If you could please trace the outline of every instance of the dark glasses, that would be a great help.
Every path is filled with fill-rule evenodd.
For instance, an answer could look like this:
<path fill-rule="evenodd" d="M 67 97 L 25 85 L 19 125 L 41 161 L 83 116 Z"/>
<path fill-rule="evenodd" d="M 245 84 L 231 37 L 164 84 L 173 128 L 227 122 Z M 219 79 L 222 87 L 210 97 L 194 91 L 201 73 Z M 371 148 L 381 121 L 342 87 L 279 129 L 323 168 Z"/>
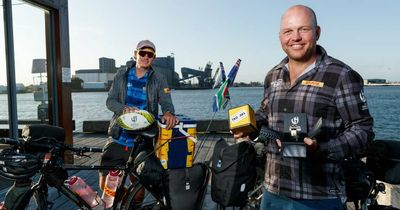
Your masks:
<path fill-rule="evenodd" d="M 138 51 L 138 53 L 141 57 L 145 57 L 147 55 L 148 58 L 152 58 L 156 55 L 152 52 L 146 51 Z"/>

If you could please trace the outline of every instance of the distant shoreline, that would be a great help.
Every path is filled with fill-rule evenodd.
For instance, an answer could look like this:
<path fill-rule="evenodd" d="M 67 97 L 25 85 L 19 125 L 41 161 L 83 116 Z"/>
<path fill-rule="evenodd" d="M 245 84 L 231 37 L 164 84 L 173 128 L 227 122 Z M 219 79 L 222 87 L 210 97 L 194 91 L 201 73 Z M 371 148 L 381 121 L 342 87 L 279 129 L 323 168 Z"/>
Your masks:
<path fill-rule="evenodd" d="M 400 83 L 377 83 L 375 84 L 365 84 L 365 86 L 400 86 Z"/>

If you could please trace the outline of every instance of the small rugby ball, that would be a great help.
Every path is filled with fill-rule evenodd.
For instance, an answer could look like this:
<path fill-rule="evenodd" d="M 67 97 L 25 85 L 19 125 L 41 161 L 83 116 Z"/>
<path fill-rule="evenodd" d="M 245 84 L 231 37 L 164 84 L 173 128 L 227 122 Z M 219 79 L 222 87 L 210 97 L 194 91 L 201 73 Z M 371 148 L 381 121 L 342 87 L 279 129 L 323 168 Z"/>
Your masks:
<path fill-rule="evenodd" d="M 117 120 L 117 122 L 123 129 L 130 130 L 139 130 L 144 129 L 148 127 L 153 123 L 155 122 L 155 120 L 154 116 L 150 113 L 144 110 L 137 110 L 139 111 L 124 114 L 120 116 Z"/>

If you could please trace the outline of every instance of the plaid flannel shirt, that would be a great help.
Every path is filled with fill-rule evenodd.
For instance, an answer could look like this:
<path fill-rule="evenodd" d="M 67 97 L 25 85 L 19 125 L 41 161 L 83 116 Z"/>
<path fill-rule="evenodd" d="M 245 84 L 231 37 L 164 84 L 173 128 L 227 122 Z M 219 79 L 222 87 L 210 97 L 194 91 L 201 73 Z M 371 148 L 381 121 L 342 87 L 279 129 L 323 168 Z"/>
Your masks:
<path fill-rule="evenodd" d="M 259 109 L 256 113 L 257 124 L 265 124 L 271 129 L 283 132 L 283 113 L 306 113 L 308 127 L 312 128 L 321 116 L 323 120 L 322 131 L 316 138 L 319 146 L 316 152 L 307 152 L 307 158 L 296 158 L 282 157 L 274 141 L 268 143 L 267 150 L 267 159 L 265 167 L 265 188 L 272 193 L 298 199 L 321 199 L 341 197 L 345 196 L 345 189 L 342 169 L 340 161 L 347 157 L 359 156 L 365 153 L 368 141 L 374 139 L 373 126 L 373 120 L 369 112 L 366 99 L 363 92 L 363 80 L 360 75 L 344 63 L 329 56 L 321 46 L 317 46 L 318 55 L 314 68 L 301 75 L 291 87 L 289 76 L 289 72 L 285 65 L 288 61 L 287 57 L 267 74 L 264 84 L 264 98 Z"/>

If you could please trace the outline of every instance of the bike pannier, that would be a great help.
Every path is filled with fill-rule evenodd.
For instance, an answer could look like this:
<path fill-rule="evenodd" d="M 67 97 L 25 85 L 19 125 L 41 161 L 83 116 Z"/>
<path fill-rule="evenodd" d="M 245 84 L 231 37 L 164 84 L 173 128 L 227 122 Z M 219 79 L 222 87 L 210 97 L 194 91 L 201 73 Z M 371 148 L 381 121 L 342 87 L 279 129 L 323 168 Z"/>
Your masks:
<path fill-rule="evenodd" d="M 248 192 L 254 187 L 256 176 L 256 152 L 253 146 L 248 142 L 242 142 L 234 145 L 230 145 L 222 138 L 215 144 L 212 160 L 211 196 L 213 200 L 223 206 L 243 206 L 246 204 Z"/>
<path fill-rule="evenodd" d="M 173 169 L 169 169 L 167 172 L 166 184 L 167 188 L 167 192 L 166 193 L 168 198 L 167 201 L 170 205 L 172 210 L 201 210 L 209 177 L 209 173 L 208 168 L 204 163 L 195 163 L 191 168 Z"/>
<path fill-rule="evenodd" d="M 359 159 L 348 159 L 343 161 L 342 165 L 344 173 L 345 182 L 346 188 L 347 201 L 357 201 L 362 199 L 367 198 L 371 191 L 375 182 L 374 174 L 367 166 L 364 162 Z"/>
<path fill-rule="evenodd" d="M 174 169 L 179 168 L 192 167 L 193 163 L 193 157 L 195 149 L 195 143 L 192 139 L 196 139 L 196 129 L 197 125 L 195 120 L 183 115 L 177 115 L 180 123 L 176 125 L 171 129 L 167 130 L 166 125 L 159 122 L 158 123 L 160 130 L 156 144 L 156 155 L 159 159 L 164 169 Z"/>
<path fill-rule="evenodd" d="M 367 164 L 370 169 L 374 172 L 377 180 L 383 181 L 392 184 L 396 184 L 394 185 L 400 184 L 400 141 L 392 140 L 374 140 L 370 146 L 369 151 L 367 157 Z"/>
<path fill-rule="evenodd" d="M 153 187 L 157 189 L 161 186 L 165 171 L 162 166 L 159 160 L 152 151 L 148 150 L 142 150 L 137 156 L 134 161 L 135 169 L 139 176 L 142 183 L 147 186 Z"/>

